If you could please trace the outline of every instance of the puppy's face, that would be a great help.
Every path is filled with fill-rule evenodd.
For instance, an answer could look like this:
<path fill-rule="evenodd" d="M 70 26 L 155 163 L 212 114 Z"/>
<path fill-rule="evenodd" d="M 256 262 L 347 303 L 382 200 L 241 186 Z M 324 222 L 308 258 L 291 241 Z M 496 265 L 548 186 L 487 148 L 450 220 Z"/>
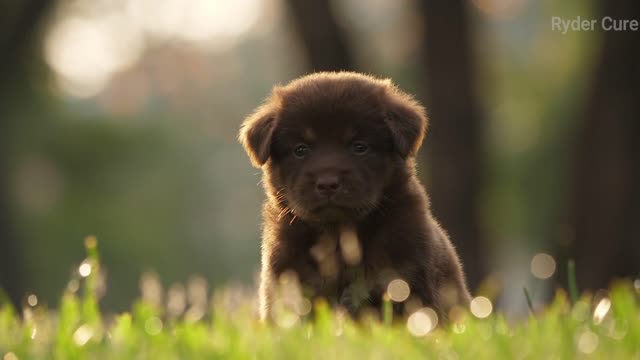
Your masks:
<path fill-rule="evenodd" d="M 282 88 L 276 88 L 270 100 L 245 122 L 239 136 L 255 165 L 262 166 L 265 173 L 265 187 L 271 200 L 303 220 L 323 223 L 349 221 L 358 221 L 378 206 L 388 185 L 401 176 L 400 171 L 406 171 L 405 162 L 419 147 L 426 124 L 423 110 L 410 97 L 400 92 L 388 82 L 352 73 L 322 73 L 301 78 Z"/>
<path fill-rule="evenodd" d="M 390 133 L 384 123 L 384 119 L 353 109 L 339 109 L 333 112 L 298 109 L 296 111 L 284 112 L 274 133 L 271 148 L 271 160 L 268 166 L 270 184 L 282 198 L 295 215 L 307 220 L 322 221 L 337 221 L 361 217 L 377 206 L 381 198 L 383 190 L 391 176 L 394 156 Z"/>

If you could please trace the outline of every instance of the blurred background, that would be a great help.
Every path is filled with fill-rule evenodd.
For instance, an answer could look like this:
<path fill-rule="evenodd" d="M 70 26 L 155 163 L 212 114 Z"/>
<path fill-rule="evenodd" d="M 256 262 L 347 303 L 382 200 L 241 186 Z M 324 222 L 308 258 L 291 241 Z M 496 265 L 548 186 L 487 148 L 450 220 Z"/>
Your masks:
<path fill-rule="evenodd" d="M 603 288 L 615 277 L 638 277 L 640 266 L 640 32 L 552 31 L 551 17 L 598 19 L 606 15 L 621 19 L 640 19 L 640 1 L 450 0 L 321 0 L 4 0 L 0 16 L 0 284 L 16 303 L 35 293 L 41 301 L 54 306 L 84 257 L 83 238 L 96 235 L 107 276 L 103 307 L 115 311 L 124 310 L 139 293 L 138 282 L 142 273 L 154 270 L 165 287 L 199 274 L 215 288 L 237 283 L 252 285 L 259 267 L 260 204 L 263 198 L 259 170 L 254 169 L 235 138 L 241 121 L 267 96 L 272 86 L 318 70 L 353 70 L 392 78 L 402 89 L 415 94 L 427 107 L 432 122 L 419 158 L 419 172 L 431 196 L 435 215 L 448 230 L 463 259 L 471 288 L 490 297 L 511 314 L 527 312 L 522 288 L 527 286 L 537 307 L 558 287 L 567 287 L 567 262 L 575 258 L 579 290 Z"/>

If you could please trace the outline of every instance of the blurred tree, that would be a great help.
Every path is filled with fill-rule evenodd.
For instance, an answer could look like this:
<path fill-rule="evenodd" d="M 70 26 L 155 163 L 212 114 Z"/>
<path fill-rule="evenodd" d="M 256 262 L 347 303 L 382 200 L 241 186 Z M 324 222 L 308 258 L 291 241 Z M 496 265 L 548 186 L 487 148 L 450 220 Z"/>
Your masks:
<path fill-rule="evenodd" d="M 0 14 L 0 107 L 2 122 L 2 128 L 0 132 L 0 287 L 4 289 L 13 301 L 18 304 L 26 289 L 22 280 L 20 244 L 14 224 L 10 186 L 11 168 L 11 158 L 18 132 L 25 126 L 26 117 L 20 116 L 20 98 L 31 91 L 28 73 L 34 66 L 34 61 L 39 31 L 46 14 L 51 7 L 53 1 L 38 1 L 14 0 L 4 2 Z"/>
<path fill-rule="evenodd" d="M 481 114 L 474 92 L 473 52 L 471 46 L 467 2 L 462 0 L 442 1 L 421 0 L 420 5 L 425 18 L 424 39 L 426 70 L 426 83 L 428 87 L 426 102 L 428 112 L 431 119 L 429 140 L 425 143 L 427 156 L 429 191 L 435 215 L 448 232 L 462 259 L 470 288 L 475 289 L 481 280 L 486 276 L 484 263 L 486 250 L 481 248 L 483 243 L 479 220 L 479 195 L 483 180 L 483 149 L 481 135 Z"/>
<path fill-rule="evenodd" d="M 567 252 L 576 259 L 578 286 L 593 289 L 605 287 L 613 277 L 636 276 L 640 273 L 640 101 L 640 32 L 628 31 L 603 31 L 602 46 L 595 67 L 592 81 L 580 119 L 577 140 L 572 179 L 570 220 L 573 237 Z M 633 0 L 610 1 L 600 0 L 598 4 L 598 19 L 608 15 L 614 19 L 640 19 L 640 2 Z"/>
<path fill-rule="evenodd" d="M 288 7 L 292 16 L 302 42 L 302 43 L 307 60 L 312 71 L 328 71 L 351 70 L 353 66 L 352 56 L 344 35 L 339 27 L 332 10 L 332 8 L 329 0 L 306 1 L 307 0 L 287 0 Z"/>

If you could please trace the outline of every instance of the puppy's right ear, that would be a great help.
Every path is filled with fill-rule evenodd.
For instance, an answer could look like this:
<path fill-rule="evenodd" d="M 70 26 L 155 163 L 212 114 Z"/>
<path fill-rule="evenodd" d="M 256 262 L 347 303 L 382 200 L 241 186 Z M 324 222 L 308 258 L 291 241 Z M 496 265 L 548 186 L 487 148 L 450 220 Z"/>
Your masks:
<path fill-rule="evenodd" d="M 266 163 L 270 156 L 271 142 L 275 126 L 275 121 L 276 111 L 272 103 L 266 103 L 260 107 L 244 121 L 241 127 L 238 138 L 244 147 L 254 167 L 259 168 Z"/>
<path fill-rule="evenodd" d="M 427 117 L 423 107 L 409 95 L 395 88 L 391 88 L 391 94 L 388 94 L 386 123 L 390 130 L 395 147 L 398 153 L 404 158 L 415 156 L 423 140 L 426 131 L 427 123 Z"/>

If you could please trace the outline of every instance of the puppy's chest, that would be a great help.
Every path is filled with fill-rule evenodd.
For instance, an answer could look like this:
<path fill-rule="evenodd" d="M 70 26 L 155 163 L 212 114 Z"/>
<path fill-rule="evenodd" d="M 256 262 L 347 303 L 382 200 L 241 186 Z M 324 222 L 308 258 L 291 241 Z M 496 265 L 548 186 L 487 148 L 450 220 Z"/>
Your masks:
<path fill-rule="evenodd" d="M 380 272 L 392 264 L 382 245 L 374 237 L 358 234 L 355 228 L 347 227 L 343 227 L 333 231 L 324 231 L 317 235 L 308 250 L 307 264 L 311 266 L 312 270 L 301 275 L 301 282 L 313 288 L 314 292 L 330 297 L 341 294 L 345 288 L 354 288 L 370 289 L 374 287 Z"/>

